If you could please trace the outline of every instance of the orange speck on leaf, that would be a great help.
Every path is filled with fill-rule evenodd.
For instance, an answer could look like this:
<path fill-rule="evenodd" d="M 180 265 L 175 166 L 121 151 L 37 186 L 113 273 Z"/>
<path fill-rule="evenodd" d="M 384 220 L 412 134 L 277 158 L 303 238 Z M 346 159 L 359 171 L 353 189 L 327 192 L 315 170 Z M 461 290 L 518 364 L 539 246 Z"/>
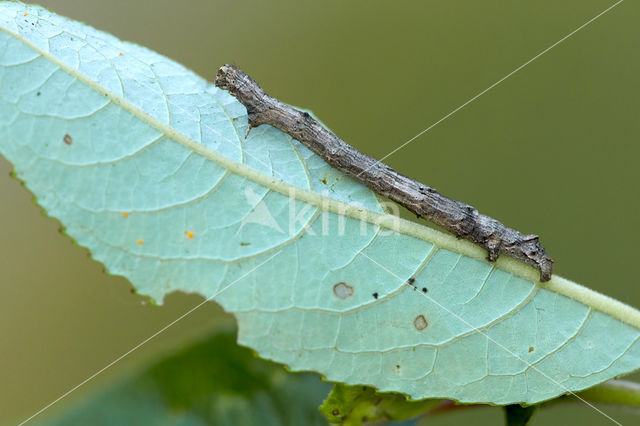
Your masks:
<path fill-rule="evenodd" d="M 123 52 L 121 52 L 120 51 L 119 56 L 123 56 Z"/>
<path fill-rule="evenodd" d="M 127 216 L 128 218 L 128 213 L 127 212 L 123 212 L 122 215 L 122 217 L 126 218 Z"/>
<path fill-rule="evenodd" d="M 192 239 L 194 236 L 194 232 L 190 231 L 186 232 L 187 237 L 190 239 Z"/>
<path fill-rule="evenodd" d="M 26 12 L 25 11 L 24 16 L 27 16 L 29 14 Z"/>
<path fill-rule="evenodd" d="M 141 245 L 145 242 L 141 239 L 140 239 L 136 242 L 140 245 Z"/>

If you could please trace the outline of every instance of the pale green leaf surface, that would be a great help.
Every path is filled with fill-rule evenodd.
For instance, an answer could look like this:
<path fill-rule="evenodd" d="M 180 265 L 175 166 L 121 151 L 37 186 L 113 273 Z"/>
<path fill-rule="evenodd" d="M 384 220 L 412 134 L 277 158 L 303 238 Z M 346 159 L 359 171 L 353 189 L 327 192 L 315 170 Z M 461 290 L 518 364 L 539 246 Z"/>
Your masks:
<path fill-rule="evenodd" d="M 320 158 L 282 133 L 264 125 L 244 139 L 247 121 L 245 108 L 225 92 L 161 55 L 36 7 L 2 1 L 0 5 L 0 152 L 14 164 L 15 171 L 50 215 L 59 219 L 70 235 L 112 273 L 127 277 L 139 292 L 160 301 L 167 293 L 177 290 L 211 296 L 233 283 L 214 299 L 238 318 L 240 343 L 295 370 L 315 370 L 334 381 L 375 386 L 380 390 L 406 393 L 413 398 L 451 398 L 466 402 L 533 403 L 596 384 L 640 367 L 640 314 L 631 308 L 558 277 L 541 286 L 533 269 L 506 258 L 488 265 L 481 249 L 426 227 L 385 215 L 374 193 L 326 165 Z M 405 283 L 412 276 L 418 288 L 428 288 L 426 296 Z M 353 292 L 334 288 L 339 281 L 349 284 Z M 290 227 L 289 215 L 298 217 Z M 293 198 L 285 195 L 297 187 Z M 272 219 L 265 224 L 265 210 Z"/>

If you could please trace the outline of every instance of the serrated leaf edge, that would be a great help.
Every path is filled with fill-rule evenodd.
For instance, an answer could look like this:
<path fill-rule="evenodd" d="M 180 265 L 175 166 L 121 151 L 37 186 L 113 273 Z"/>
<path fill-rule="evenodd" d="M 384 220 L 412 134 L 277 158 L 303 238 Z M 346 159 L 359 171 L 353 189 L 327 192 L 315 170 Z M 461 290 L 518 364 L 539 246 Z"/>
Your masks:
<path fill-rule="evenodd" d="M 384 228 L 433 243 L 437 247 L 453 251 L 478 260 L 486 261 L 486 254 L 485 250 L 467 241 L 458 239 L 454 236 L 392 215 L 374 212 L 353 204 L 346 203 L 326 197 L 320 194 L 299 188 L 280 180 L 252 169 L 246 165 L 232 160 L 196 142 L 156 119 L 127 100 L 104 88 L 85 75 L 70 67 L 54 56 L 7 28 L 0 26 L 0 30 L 6 33 L 28 46 L 43 57 L 100 94 L 173 140 L 225 168 L 230 172 L 242 176 L 279 193 L 316 206 L 331 212 L 378 225 Z M 539 281 L 538 271 L 532 267 L 516 260 L 503 256 L 495 263 L 498 268 L 533 282 L 537 285 L 575 300 L 630 325 L 640 329 L 640 312 L 630 306 L 557 275 L 554 275 L 550 281 L 543 283 Z"/>

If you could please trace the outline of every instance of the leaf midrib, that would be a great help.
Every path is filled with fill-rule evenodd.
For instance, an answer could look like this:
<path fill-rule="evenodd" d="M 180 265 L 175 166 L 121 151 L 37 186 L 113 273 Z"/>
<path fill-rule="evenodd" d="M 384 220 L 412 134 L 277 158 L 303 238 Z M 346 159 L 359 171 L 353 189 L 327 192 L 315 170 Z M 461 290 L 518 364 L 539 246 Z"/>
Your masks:
<path fill-rule="evenodd" d="M 438 248 L 447 249 L 475 259 L 486 261 L 485 250 L 465 240 L 459 240 L 454 236 L 392 215 L 379 213 L 358 206 L 333 199 L 314 192 L 302 189 L 253 169 L 244 164 L 232 160 L 196 142 L 142 110 L 129 101 L 104 88 L 84 74 L 72 68 L 53 55 L 43 50 L 25 38 L 0 25 L 0 30 L 23 43 L 47 60 L 136 117 L 161 132 L 168 138 L 190 149 L 194 152 L 234 173 L 282 194 L 310 204 L 318 206 L 330 212 L 361 220 L 416 238 L 432 243 Z M 532 267 L 509 257 L 502 256 L 498 259 L 496 267 L 530 281 L 541 287 L 568 297 L 635 327 L 640 329 L 640 311 L 621 302 L 556 275 L 548 282 L 542 283 L 538 281 L 538 271 Z"/>

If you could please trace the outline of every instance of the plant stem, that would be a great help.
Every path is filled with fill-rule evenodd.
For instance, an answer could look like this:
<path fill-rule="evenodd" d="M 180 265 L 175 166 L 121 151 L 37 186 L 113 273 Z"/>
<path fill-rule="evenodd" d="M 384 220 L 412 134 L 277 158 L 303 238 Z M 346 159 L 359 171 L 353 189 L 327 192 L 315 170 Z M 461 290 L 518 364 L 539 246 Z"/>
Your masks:
<path fill-rule="evenodd" d="M 620 380 L 612 380 L 577 393 L 579 397 L 589 402 L 609 404 L 623 406 L 640 409 L 640 384 L 635 382 Z M 571 395 L 568 395 L 552 400 L 543 405 L 550 405 L 566 402 L 574 402 L 579 401 Z"/>
<path fill-rule="evenodd" d="M 610 380 L 575 394 L 582 399 L 591 403 L 613 405 L 635 409 L 640 413 L 640 383 L 622 380 Z M 439 405 L 423 415 L 429 417 L 429 416 L 445 414 L 454 411 L 464 410 L 476 408 L 488 408 L 493 406 L 484 404 L 458 404 L 450 400 L 445 400 Z M 540 404 L 542 409 L 560 404 L 573 404 L 582 402 L 573 395 L 565 395 Z"/>

